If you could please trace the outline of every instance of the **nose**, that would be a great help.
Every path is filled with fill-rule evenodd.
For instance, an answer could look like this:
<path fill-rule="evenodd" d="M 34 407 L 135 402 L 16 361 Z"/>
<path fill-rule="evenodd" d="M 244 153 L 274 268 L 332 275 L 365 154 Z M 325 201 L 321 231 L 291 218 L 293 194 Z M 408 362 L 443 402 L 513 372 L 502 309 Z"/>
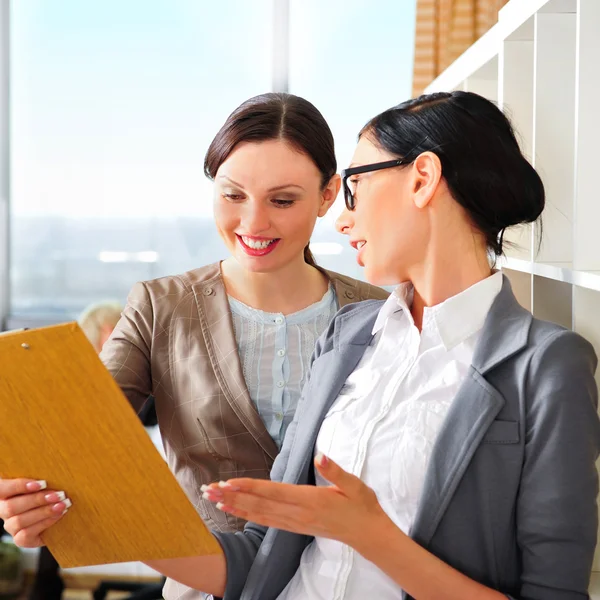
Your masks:
<path fill-rule="evenodd" d="M 258 235 L 266 231 L 270 228 L 270 223 L 269 212 L 262 202 L 253 200 L 246 203 L 245 211 L 243 221 L 244 231 L 250 235 Z"/>
<path fill-rule="evenodd" d="M 335 225 L 336 230 L 340 233 L 346 235 L 350 235 L 351 230 L 353 221 L 352 213 L 345 207 L 342 212 L 336 220 Z"/>

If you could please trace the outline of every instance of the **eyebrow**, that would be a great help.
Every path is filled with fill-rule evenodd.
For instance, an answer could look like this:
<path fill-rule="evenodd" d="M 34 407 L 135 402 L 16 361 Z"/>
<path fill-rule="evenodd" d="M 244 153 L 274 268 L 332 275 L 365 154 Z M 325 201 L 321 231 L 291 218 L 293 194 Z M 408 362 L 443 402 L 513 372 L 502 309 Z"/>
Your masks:
<path fill-rule="evenodd" d="M 292 187 L 298 188 L 304 191 L 306 189 L 297 184 L 286 184 L 273 187 L 266 191 L 273 192 Z M 242 189 L 244 189 L 241 184 L 224 175 L 220 175 L 218 179 L 225 179 Z"/>

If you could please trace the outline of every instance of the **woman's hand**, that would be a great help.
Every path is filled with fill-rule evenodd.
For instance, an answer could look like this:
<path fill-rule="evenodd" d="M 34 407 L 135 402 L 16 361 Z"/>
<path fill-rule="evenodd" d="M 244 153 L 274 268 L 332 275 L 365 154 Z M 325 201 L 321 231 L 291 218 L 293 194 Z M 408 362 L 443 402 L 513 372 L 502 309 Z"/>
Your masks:
<path fill-rule="evenodd" d="M 315 458 L 315 467 L 332 485 L 328 487 L 319 487 L 307 485 L 293 485 L 255 479 L 235 479 L 203 487 L 204 498 L 217 503 L 220 510 L 259 524 L 296 533 L 333 539 L 354 547 L 358 551 L 369 543 L 370 533 L 385 527 L 394 526 L 382 509 L 373 490 L 367 486 L 358 478 L 348 473 L 331 460 L 320 454 Z"/>
<path fill-rule="evenodd" d="M 316 469 L 333 485 L 326 487 L 293 485 L 253 479 L 235 479 L 205 487 L 204 497 L 216 503 L 221 510 L 263 525 L 300 534 L 329 538 L 347 544 L 384 572 L 412 597 L 418 598 L 498 600 L 505 599 L 504 595 L 469 578 L 440 560 L 403 533 L 386 515 L 377 500 L 375 493 L 358 478 L 346 472 L 328 458 L 318 454 L 315 460 Z"/>
<path fill-rule="evenodd" d="M 12 535 L 15 544 L 21 547 L 38 547 L 44 545 L 41 536 L 43 532 L 58 521 L 67 511 L 72 504 L 63 491 L 46 490 L 46 482 L 27 479 L 0 479 L 0 517 L 4 522 L 4 527 L 7 532 Z"/>

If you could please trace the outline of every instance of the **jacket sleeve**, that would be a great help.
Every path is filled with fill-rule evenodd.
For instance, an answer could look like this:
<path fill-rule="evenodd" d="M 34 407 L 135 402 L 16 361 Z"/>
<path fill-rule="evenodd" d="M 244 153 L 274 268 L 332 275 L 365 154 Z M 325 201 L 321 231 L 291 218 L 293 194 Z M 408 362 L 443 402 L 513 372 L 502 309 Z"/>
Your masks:
<path fill-rule="evenodd" d="M 136 412 L 139 412 L 152 392 L 151 363 L 151 346 L 153 334 L 153 308 L 148 291 L 144 283 L 137 283 L 132 289 L 121 317 L 108 341 L 104 345 L 100 358 L 120 387 Z"/>
<path fill-rule="evenodd" d="M 525 454 L 516 512 L 517 540 L 521 551 L 522 573 L 519 600 L 578 600 L 587 598 L 598 527 L 597 497 L 598 493 L 598 474 L 595 463 L 600 451 L 600 428 L 597 410 L 598 391 L 594 376 L 597 360 L 592 346 L 575 332 L 561 330 L 550 337 L 534 355 L 530 364 L 526 397 Z"/>
<path fill-rule="evenodd" d="M 227 582 L 224 600 L 236 600 L 240 598 L 249 573 L 268 528 L 249 521 L 242 532 L 232 533 L 221 533 L 213 532 L 224 552 L 227 565 Z M 293 420 L 289 426 L 280 452 L 274 462 L 270 477 L 272 481 L 280 482 L 284 480 L 287 465 L 294 442 L 298 423 L 301 418 L 310 382 L 310 370 Z M 317 342 L 311 360 L 311 366 L 317 358 L 328 350 L 332 343 L 334 327 L 333 321 Z"/>

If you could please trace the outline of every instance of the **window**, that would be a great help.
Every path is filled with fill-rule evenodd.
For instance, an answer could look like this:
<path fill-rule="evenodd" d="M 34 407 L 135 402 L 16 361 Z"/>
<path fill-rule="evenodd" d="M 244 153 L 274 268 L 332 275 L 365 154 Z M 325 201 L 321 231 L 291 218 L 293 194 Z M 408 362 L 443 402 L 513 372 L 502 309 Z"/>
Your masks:
<path fill-rule="evenodd" d="M 224 0 L 215 3 L 191 0 L 106 0 L 85 3 L 78 0 L 12 0 L 10 17 L 11 228 L 11 326 L 71 320 L 89 303 L 109 298 L 123 301 L 134 282 L 183 271 L 216 261 L 227 254 L 212 221 L 212 184 L 203 176 L 203 158 L 209 143 L 231 110 L 249 97 L 272 89 L 274 55 L 280 63 L 285 54 L 273 48 L 274 2 L 289 2 L 289 10 L 276 13 L 289 20 L 289 62 L 284 65 L 290 91 L 312 100 L 329 122 L 335 135 L 340 169 L 349 163 L 359 128 L 378 112 L 409 97 L 414 37 L 415 1 L 380 0 L 376 3 L 359 0 Z M 347 240 L 334 232 L 333 223 L 344 202 L 339 199 L 333 211 L 318 224 L 312 245 L 320 265 L 361 277 Z"/>
<path fill-rule="evenodd" d="M 379 0 L 373 3 L 366 0 L 290 0 L 290 46 L 289 91 L 309 99 L 320 110 L 330 125 L 335 139 L 339 171 L 350 163 L 359 131 L 368 120 L 380 112 L 411 97 L 416 0 Z M 362 270 L 356 263 L 354 250 L 350 248 L 346 236 L 335 233 L 334 224 L 343 207 L 343 198 L 341 193 L 334 206 L 327 216 L 319 222 L 313 236 L 313 245 L 318 262 L 327 268 L 362 279 Z"/>
<path fill-rule="evenodd" d="M 11 4 L 11 313 L 23 317 L 41 317 L 47 321 L 71 319 L 90 302 L 112 297 L 123 301 L 135 281 L 187 270 L 219 259 L 225 252 L 212 221 L 212 187 L 203 174 L 203 157 L 210 141 L 231 110 L 248 97 L 271 89 L 271 58 L 272 0 L 222 0 L 214 3 L 189 0 L 104 0 L 95 3 L 76 0 L 17 0 Z"/>

